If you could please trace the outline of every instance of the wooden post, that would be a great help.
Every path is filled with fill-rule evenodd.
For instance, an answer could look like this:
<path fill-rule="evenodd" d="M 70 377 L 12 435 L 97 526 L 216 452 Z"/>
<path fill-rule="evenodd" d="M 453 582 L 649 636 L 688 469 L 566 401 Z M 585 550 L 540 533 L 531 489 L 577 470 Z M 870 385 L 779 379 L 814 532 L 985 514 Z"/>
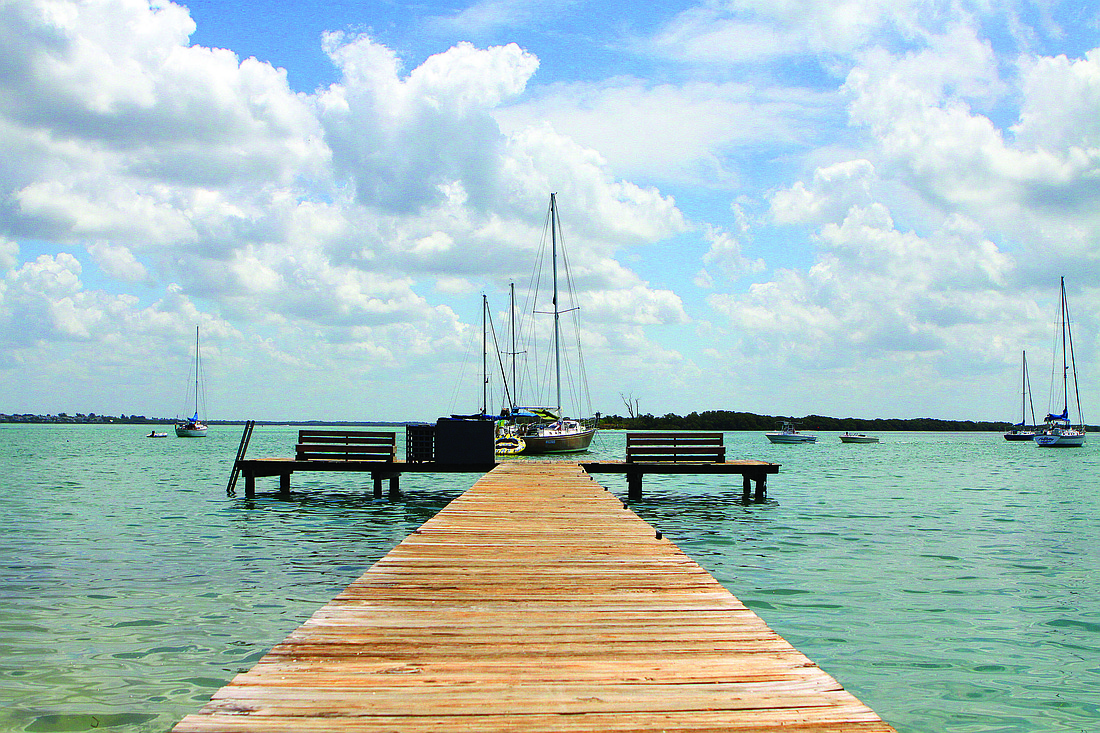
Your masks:
<path fill-rule="evenodd" d="M 743 486 L 742 501 L 745 503 L 749 503 L 751 499 L 751 478 L 747 473 L 743 475 Z"/>
<path fill-rule="evenodd" d="M 755 480 L 755 502 L 764 502 L 766 499 L 766 474 L 759 474 Z"/>
<path fill-rule="evenodd" d="M 383 481 L 388 479 L 389 483 L 389 498 L 394 499 L 400 497 L 399 483 L 400 473 L 389 471 L 371 471 L 374 490 L 374 498 L 379 499 L 382 497 L 382 485 Z"/>
<path fill-rule="evenodd" d="M 280 499 L 290 499 L 290 473 L 281 473 L 279 476 L 279 481 Z"/>
<path fill-rule="evenodd" d="M 638 471 L 631 471 L 627 473 L 628 483 L 628 501 L 635 501 L 642 499 L 642 480 L 643 474 Z"/>
<path fill-rule="evenodd" d="M 253 471 L 247 471 L 245 474 L 245 496 L 250 499 L 255 497 L 255 475 Z"/>

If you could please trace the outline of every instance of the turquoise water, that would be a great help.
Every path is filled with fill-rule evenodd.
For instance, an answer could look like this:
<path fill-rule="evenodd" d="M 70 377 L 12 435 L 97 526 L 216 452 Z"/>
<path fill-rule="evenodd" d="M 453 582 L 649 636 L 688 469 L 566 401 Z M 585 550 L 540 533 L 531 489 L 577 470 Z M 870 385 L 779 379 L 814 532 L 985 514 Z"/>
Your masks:
<path fill-rule="evenodd" d="M 726 435 L 729 456 L 780 461 L 766 504 L 741 505 L 739 478 L 646 477 L 644 498 L 631 506 L 693 557 L 772 626 L 903 733 L 1100 731 L 1100 469 L 1100 436 L 1083 450 L 1045 450 L 986 434 L 884 434 L 880 445 L 843 445 L 830 433 L 814 445 L 772 446 L 758 432 Z M 145 439 L 141 426 L 0 426 L 0 685 L 0 731 L 165 731 L 270 648 L 425 520 L 474 482 L 476 476 L 403 475 L 401 500 L 373 500 L 369 475 L 295 475 L 291 501 L 277 499 L 277 478 L 259 479 L 256 499 L 226 498 L 224 488 L 241 429 L 215 426 L 207 439 Z M 291 453 L 295 428 L 259 427 L 248 455 L 281 456 Z M 622 433 L 603 433 L 594 447 L 595 457 L 622 457 Z M 625 498 L 625 479 L 604 475 L 597 479 Z"/>

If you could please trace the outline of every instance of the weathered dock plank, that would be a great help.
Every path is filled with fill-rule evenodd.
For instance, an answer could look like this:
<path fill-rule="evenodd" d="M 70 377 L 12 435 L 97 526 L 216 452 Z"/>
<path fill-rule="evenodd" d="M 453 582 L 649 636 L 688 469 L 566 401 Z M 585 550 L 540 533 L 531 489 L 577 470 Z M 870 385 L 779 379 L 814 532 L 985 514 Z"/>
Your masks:
<path fill-rule="evenodd" d="M 300 731 L 304 733 L 378 731 L 765 731 L 778 729 L 818 733 L 888 733 L 892 728 L 772 630 L 694 562 L 572 463 L 526 461 L 502 464 L 409 537 L 257 663 L 217 693 L 201 711 L 182 720 L 175 733 Z"/>

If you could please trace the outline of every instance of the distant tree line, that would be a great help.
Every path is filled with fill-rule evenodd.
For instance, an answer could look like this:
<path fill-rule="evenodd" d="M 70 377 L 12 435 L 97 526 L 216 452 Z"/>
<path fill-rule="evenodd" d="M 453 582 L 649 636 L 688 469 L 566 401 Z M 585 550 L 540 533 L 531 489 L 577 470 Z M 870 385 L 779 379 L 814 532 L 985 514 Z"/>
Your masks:
<path fill-rule="evenodd" d="M 39 415 L 35 414 L 0 414 L 0 423 L 52 423 L 75 424 L 113 424 L 117 423 L 138 424 L 145 424 L 151 421 L 144 416 L 134 415 L 130 416 L 122 415 L 118 417 L 104 415 L 77 413 L 72 415 L 63 412 L 56 414 Z"/>
<path fill-rule="evenodd" d="M 10 414 L 0 413 L 0 423 L 65 424 L 129 424 L 158 425 L 171 424 L 178 421 L 178 417 L 147 417 L 143 415 L 128 415 L 113 416 L 78 413 L 72 415 L 63 412 L 56 414 Z M 404 426 L 408 422 L 366 421 L 325 421 L 317 420 L 295 421 L 271 421 L 255 420 L 257 425 L 330 426 Z M 204 420 L 209 425 L 242 425 L 244 420 Z"/>
<path fill-rule="evenodd" d="M 692 412 L 684 416 L 669 413 L 663 416 L 648 414 L 624 417 L 617 415 L 601 416 L 600 426 L 607 429 L 652 430 L 739 431 L 767 431 L 776 429 L 783 422 L 793 422 L 799 429 L 812 430 L 861 432 L 884 431 L 924 431 L 929 432 L 1004 431 L 1010 427 L 1010 422 L 956 421 L 931 418 L 885 419 L 839 418 L 816 415 L 797 417 L 758 415 L 753 413 L 717 410 L 713 411 Z"/>

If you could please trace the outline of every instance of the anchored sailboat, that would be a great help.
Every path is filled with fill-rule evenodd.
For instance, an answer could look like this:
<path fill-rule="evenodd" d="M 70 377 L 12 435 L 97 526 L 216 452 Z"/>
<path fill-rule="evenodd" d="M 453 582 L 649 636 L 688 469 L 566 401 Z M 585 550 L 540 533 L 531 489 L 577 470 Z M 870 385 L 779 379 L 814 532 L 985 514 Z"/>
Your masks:
<path fill-rule="evenodd" d="M 1036 433 L 1036 423 L 1026 357 L 1026 350 L 1022 355 L 1022 389 L 1021 421 L 1004 434 L 1004 439 L 1010 441 L 1032 441 Z M 1031 423 L 1027 423 L 1027 409 L 1030 404 L 1031 410 Z"/>
<path fill-rule="evenodd" d="M 1060 414 L 1047 413 L 1044 427 L 1034 437 L 1035 444 L 1042 447 L 1082 447 L 1085 442 L 1085 427 L 1080 405 L 1080 394 L 1077 382 L 1077 375 L 1073 351 L 1071 324 L 1063 276 L 1061 282 L 1061 308 L 1060 312 L 1061 338 L 1063 410 Z M 1073 378 L 1079 424 L 1074 428 L 1069 418 L 1068 373 L 1072 367 Z M 1052 384 L 1052 401 L 1056 385 Z"/>
<path fill-rule="evenodd" d="M 562 390 L 562 336 L 561 315 L 578 310 L 577 308 L 560 308 L 558 269 L 559 245 L 563 243 L 556 201 L 556 194 L 551 193 L 548 220 L 550 235 L 552 278 L 552 298 L 549 310 L 535 312 L 553 316 L 554 405 L 528 406 L 517 405 L 515 400 L 510 400 L 511 406 L 506 415 L 502 415 L 498 441 L 505 452 L 518 452 L 526 455 L 580 452 L 588 449 L 598 429 L 599 414 L 586 418 L 568 417 L 563 409 Z M 583 365 L 578 364 L 580 382 L 584 380 Z M 512 349 L 513 361 L 517 352 L 514 343 Z M 513 390 L 515 387 L 515 370 L 513 366 Z"/>
<path fill-rule="evenodd" d="M 175 425 L 175 432 L 178 437 L 203 437 L 207 436 L 208 426 L 199 419 L 200 366 L 199 337 L 199 326 L 196 326 L 194 401 L 194 413 L 192 417 L 179 420 Z"/>

